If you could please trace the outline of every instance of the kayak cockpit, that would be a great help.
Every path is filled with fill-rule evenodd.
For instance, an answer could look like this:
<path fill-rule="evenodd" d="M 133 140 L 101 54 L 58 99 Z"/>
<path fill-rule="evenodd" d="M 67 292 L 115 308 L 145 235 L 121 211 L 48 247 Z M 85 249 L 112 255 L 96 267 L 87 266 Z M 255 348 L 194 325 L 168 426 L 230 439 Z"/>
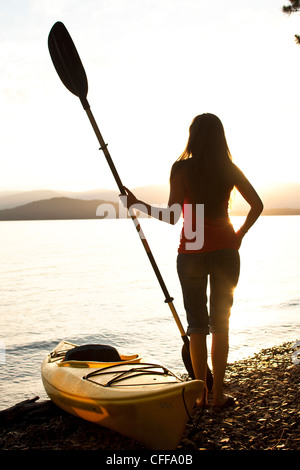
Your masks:
<path fill-rule="evenodd" d="M 114 346 L 98 344 L 89 344 L 78 346 L 63 340 L 49 355 L 49 362 L 55 362 L 62 367 L 104 367 L 127 362 L 141 362 L 142 358 L 139 354 L 128 355 L 120 354 Z"/>

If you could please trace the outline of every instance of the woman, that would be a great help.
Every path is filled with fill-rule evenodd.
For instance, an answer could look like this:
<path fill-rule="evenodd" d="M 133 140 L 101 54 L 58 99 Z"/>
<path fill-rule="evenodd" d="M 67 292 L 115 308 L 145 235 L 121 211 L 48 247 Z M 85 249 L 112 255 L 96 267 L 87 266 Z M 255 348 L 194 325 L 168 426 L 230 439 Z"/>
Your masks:
<path fill-rule="evenodd" d="M 203 114 L 196 117 L 191 124 L 189 131 L 189 137 L 185 150 L 172 167 L 170 179 L 170 192 L 168 206 L 163 209 L 159 209 L 139 200 L 126 188 L 127 200 L 122 202 L 128 207 L 135 207 L 161 220 L 174 224 L 179 220 L 182 210 L 184 220 L 177 260 L 177 268 L 182 290 L 188 325 L 187 333 L 190 337 L 190 353 L 195 377 L 206 382 L 207 354 L 206 335 L 212 332 L 211 356 L 214 380 L 212 406 L 223 408 L 233 405 L 235 400 L 223 392 L 223 384 L 227 362 L 229 344 L 228 340 L 229 318 L 233 300 L 233 293 L 238 281 L 240 264 L 238 249 L 244 236 L 255 222 L 263 210 L 263 204 L 255 190 L 238 167 L 233 164 L 221 121 L 214 114 Z M 243 225 L 235 232 L 228 216 L 228 207 L 231 191 L 235 186 L 251 207 Z M 202 407 L 207 406 L 207 388 L 198 400 L 198 405 Z M 209 311 L 208 313 L 206 288 L 209 275 L 210 293 Z M 199 242 L 199 235 L 204 229 L 204 235 Z M 202 209 L 204 205 L 204 219 Z"/>

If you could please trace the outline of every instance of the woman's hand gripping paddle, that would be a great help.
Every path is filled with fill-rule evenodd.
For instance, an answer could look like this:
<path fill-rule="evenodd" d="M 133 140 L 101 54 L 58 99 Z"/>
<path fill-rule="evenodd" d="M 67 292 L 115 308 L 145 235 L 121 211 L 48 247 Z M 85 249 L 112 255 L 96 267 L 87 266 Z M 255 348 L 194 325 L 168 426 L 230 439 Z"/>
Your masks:
<path fill-rule="evenodd" d="M 98 140 L 100 147 L 104 154 L 118 186 L 119 190 L 122 195 L 126 195 L 126 192 L 112 160 L 106 145 L 90 109 L 90 106 L 87 100 L 88 87 L 88 83 L 85 71 L 73 41 L 63 23 L 57 22 L 53 26 L 49 34 L 48 43 L 49 51 L 55 68 L 59 76 L 64 84 L 70 92 L 79 97 L 81 103 L 87 114 Z M 180 332 L 183 341 L 182 354 L 182 358 L 185 366 L 191 378 L 195 378 L 191 361 L 189 349 L 189 340 L 185 333 L 177 313 L 173 304 L 173 300 L 170 296 L 154 259 L 151 251 L 133 210 L 129 209 L 129 213 L 139 234 L 141 240 L 165 296 L 165 301 L 169 306 Z M 212 386 L 212 375 L 210 369 L 207 367 L 207 385 L 210 390 Z"/>

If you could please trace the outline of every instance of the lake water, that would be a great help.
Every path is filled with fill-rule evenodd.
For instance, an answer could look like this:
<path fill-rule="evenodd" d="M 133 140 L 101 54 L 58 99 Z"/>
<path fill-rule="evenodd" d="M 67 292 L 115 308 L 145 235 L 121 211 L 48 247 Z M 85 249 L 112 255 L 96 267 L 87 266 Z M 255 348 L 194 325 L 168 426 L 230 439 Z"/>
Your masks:
<path fill-rule="evenodd" d="M 138 236 L 131 220 L 110 220 L 14 221 L 0 222 L 0 410 L 38 394 L 42 398 L 46 397 L 40 377 L 40 368 L 43 358 L 60 340 L 65 339 L 77 344 L 94 343 L 111 344 L 123 352 L 141 353 L 146 358 L 159 360 L 176 373 L 185 372 L 181 357 L 182 340 L 178 329 Z M 240 250 L 241 260 L 241 273 L 231 317 L 229 362 L 233 362 L 251 355 L 261 349 L 288 341 L 293 341 L 300 337 L 299 247 L 300 231 L 300 218 L 296 216 L 262 216 L 247 236 Z M 176 271 L 176 258 L 181 226 L 180 221 L 175 227 L 150 219 L 140 219 L 141 225 L 184 327 L 186 323 L 179 282 Z M 232 217 L 233 225 L 239 228 L 244 217 Z"/>

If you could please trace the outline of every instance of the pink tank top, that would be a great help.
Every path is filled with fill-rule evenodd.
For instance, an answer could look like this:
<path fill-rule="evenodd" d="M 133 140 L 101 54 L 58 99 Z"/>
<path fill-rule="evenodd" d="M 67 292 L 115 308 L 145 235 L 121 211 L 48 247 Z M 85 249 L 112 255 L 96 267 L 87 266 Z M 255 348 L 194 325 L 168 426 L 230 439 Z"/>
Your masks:
<path fill-rule="evenodd" d="M 239 243 L 235 232 L 231 222 L 229 216 L 226 216 L 218 218 L 209 218 L 201 217 L 201 215 L 190 207 L 188 211 L 185 203 L 183 209 L 183 214 L 184 220 L 178 252 L 181 253 L 200 253 L 214 251 L 224 249 L 238 249 Z M 196 218 L 197 220 L 197 227 L 196 224 Z"/>

